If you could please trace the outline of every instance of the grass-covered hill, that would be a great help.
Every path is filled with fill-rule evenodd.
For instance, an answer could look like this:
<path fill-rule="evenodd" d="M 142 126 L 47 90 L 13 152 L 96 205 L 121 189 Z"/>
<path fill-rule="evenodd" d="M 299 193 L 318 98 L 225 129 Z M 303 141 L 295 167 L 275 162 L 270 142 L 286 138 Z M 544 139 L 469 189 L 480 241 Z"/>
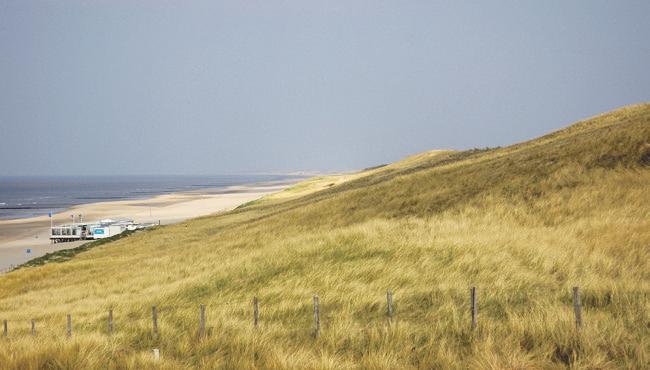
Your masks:
<path fill-rule="evenodd" d="M 648 368 L 650 357 L 650 104 L 641 104 L 597 116 L 534 140 L 503 148 L 463 151 L 433 151 L 358 173 L 315 178 L 231 212 L 139 233 L 83 251 L 70 259 L 22 269 L 0 277 L 0 319 L 9 320 L 9 337 L 0 339 L 0 368 L 219 368 L 559 368 Z M 576 331 L 571 288 L 580 286 L 583 327 Z M 470 329 L 469 287 L 477 286 L 478 328 Z M 320 296 L 321 336 L 313 337 L 312 295 Z M 197 336 L 199 304 L 207 305 L 207 335 Z M 390 326 L 386 318 L 386 289 L 394 293 L 394 318 Z M 252 296 L 260 297 L 260 322 L 258 330 L 253 327 Z M 160 335 L 152 335 L 150 311 L 157 305 Z M 114 335 L 107 336 L 107 310 L 114 311 Z M 72 314 L 73 336 L 66 339 L 66 316 Z M 36 320 L 37 337 L 30 336 L 31 319 Z M 161 350 L 161 361 L 153 361 L 152 348 Z"/>

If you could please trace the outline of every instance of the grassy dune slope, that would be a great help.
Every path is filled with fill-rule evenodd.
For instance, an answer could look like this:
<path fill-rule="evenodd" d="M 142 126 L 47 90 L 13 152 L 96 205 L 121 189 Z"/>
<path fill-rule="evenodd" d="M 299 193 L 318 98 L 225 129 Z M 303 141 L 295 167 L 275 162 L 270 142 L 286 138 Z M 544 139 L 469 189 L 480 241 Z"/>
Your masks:
<path fill-rule="evenodd" d="M 594 117 L 538 139 L 504 148 L 467 151 L 434 151 L 361 173 L 315 179 L 235 211 L 136 234 L 82 253 L 67 262 L 27 268 L 0 277 L 0 318 L 9 320 L 10 336 L 0 340 L 0 368 L 39 367 L 85 368 L 89 367 L 238 368 L 560 368 L 647 368 L 650 364 L 650 113 L 650 104 L 627 107 Z M 573 322 L 571 286 L 581 286 L 584 326 L 578 335 Z M 469 286 L 478 288 L 479 326 L 474 332 L 469 328 Z M 312 338 L 311 297 L 320 296 L 322 333 L 319 339 Z M 207 304 L 208 336 L 199 340 L 197 333 L 198 304 Z M 387 326 L 385 314 L 385 289 L 394 291 L 395 322 Z M 158 305 L 161 335 L 155 339 L 150 330 L 150 306 Z M 260 329 L 252 329 L 252 296 L 260 297 Z M 106 336 L 107 309 L 115 310 L 115 335 Z M 65 339 L 65 315 L 71 312 L 74 324 L 73 338 Z M 38 337 L 29 337 L 30 319 L 37 321 Z M 161 348 L 162 361 L 154 363 L 150 349 Z"/>

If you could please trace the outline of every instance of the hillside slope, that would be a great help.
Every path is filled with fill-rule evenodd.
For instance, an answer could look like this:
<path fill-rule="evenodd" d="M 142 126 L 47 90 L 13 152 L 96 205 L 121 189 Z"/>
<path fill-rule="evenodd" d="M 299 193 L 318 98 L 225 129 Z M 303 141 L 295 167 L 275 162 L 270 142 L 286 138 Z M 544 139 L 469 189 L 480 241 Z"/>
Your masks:
<path fill-rule="evenodd" d="M 503 148 L 465 151 L 434 151 L 359 173 L 312 179 L 284 192 L 230 212 L 140 233 L 87 251 L 66 262 L 22 269 L 0 277 L 0 319 L 8 319 L 11 331 L 0 347 L 0 368 L 39 367 L 86 368 L 90 367 L 237 368 L 555 368 L 562 365 L 580 368 L 642 368 L 650 365 L 650 290 L 650 104 L 640 104 L 600 115 L 537 139 Z M 571 287 L 581 286 L 584 325 L 578 334 L 574 324 Z M 478 287 L 478 329 L 470 328 L 469 286 Z M 321 337 L 313 338 L 312 295 L 320 296 Z M 207 305 L 208 336 L 197 339 L 198 304 Z M 395 314 L 392 326 L 386 323 L 386 289 L 394 292 Z M 252 328 L 252 296 L 260 300 L 260 328 Z M 151 305 L 157 305 L 161 335 L 151 334 Z M 109 309 L 114 310 L 115 334 L 106 336 L 106 316 Z M 70 312 L 74 325 L 73 338 L 65 339 L 66 316 Z M 161 348 L 162 360 L 155 364 L 150 349 Z M 31 318 L 37 321 L 38 337 L 29 336 Z"/>

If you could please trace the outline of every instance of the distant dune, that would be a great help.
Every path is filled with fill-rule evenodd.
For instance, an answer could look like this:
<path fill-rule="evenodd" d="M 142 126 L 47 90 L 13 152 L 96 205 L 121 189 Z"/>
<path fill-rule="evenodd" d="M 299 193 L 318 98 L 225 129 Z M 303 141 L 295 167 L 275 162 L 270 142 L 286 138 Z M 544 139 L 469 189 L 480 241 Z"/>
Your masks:
<path fill-rule="evenodd" d="M 415 368 L 646 368 L 650 360 L 648 325 L 650 321 L 650 104 L 639 104 L 602 114 L 533 140 L 502 148 L 429 152 L 357 173 L 317 177 L 228 212 L 138 233 L 79 254 L 67 262 L 24 268 L 0 277 L 0 319 L 8 319 L 9 335 L 0 347 L 0 367 L 145 368 Z M 579 286 L 582 326 L 576 329 L 572 287 Z M 477 287 L 477 328 L 471 329 L 470 287 Z M 314 337 L 313 295 L 319 298 L 320 336 Z M 199 304 L 207 305 L 206 331 L 199 338 Z M 387 323 L 386 290 L 393 291 L 393 323 Z M 253 327 L 253 295 L 259 298 L 259 329 Z M 159 334 L 152 333 L 151 306 L 157 306 Z M 107 335 L 107 313 L 113 309 L 115 333 Z M 72 314 L 72 338 L 66 339 L 66 314 Z M 37 338 L 30 337 L 32 318 L 37 323 Z M 153 359 L 152 348 L 160 349 L 160 361 Z"/>

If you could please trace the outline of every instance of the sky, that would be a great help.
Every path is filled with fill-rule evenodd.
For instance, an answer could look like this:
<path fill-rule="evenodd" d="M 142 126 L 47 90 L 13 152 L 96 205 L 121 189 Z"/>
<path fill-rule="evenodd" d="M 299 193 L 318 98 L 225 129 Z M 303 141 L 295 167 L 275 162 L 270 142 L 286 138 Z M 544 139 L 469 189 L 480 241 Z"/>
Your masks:
<path fill-rule="evenodd" d="M 0 175 L 236 174 L 352 170 L 387 163 L 427 150 L 502 146 L 530 139 L 590 116 L 628 104 L 650 101 L 650 1 L 321 1 L 74 1 L 0 0 Z"/>

